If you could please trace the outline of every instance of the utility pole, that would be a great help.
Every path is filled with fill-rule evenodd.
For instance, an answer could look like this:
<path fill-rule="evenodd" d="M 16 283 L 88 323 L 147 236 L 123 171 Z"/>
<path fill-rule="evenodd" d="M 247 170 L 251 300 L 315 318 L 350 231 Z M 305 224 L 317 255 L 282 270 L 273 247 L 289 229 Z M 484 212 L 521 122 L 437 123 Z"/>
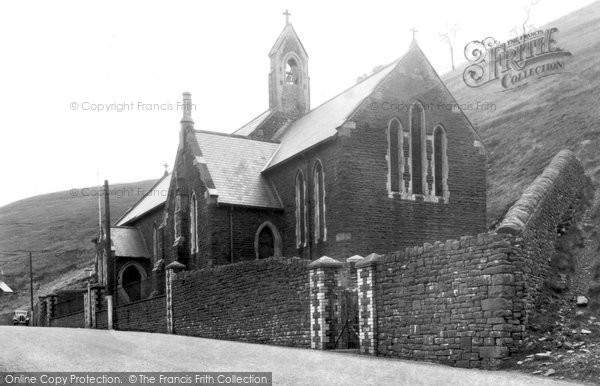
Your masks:
<path fill-rule="evenodd" d="M 107 264 L 107 277 L 106 296 L 108 311 L 107 309 L 108 323 L 108 329 L 113 330 L 113 303 L 114 269 L 114 259 L 112 255 L 110 222 L 109 189 L 108 180 L 104 180 L 105 209 L 105 252 Z"/>
<path fill-rule="evenodd" d="M 32 252 L 29 252 L 29 263 L 30 283 L 30 296 L 31 316 L 31 324 L 35 326 L 35 321 L 34 300 L 33 281 L 33 277 L 32 256 Z"/>

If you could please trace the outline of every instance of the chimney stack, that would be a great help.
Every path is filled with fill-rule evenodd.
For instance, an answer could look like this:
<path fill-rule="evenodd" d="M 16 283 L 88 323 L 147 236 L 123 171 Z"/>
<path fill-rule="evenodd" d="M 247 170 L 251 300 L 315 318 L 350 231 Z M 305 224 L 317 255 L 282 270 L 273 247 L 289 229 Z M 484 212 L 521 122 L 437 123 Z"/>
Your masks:
<path fill-rule="evenodd" d="M 181 121 L 182 123 L 187 122 L 192 123 L 193 125 L 194 122 L 191 115 L 192 110 L 191 93 L 187 92 L 183 92 L 183 103 L 182 107 L 183 111 L 183 116 Z"/>

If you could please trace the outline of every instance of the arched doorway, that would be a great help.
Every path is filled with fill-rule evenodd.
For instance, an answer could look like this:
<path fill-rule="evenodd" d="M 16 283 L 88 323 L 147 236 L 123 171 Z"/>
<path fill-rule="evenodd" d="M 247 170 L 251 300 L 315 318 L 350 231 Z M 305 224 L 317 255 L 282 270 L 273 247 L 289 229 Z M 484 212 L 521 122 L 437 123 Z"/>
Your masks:
<path fill-rule="evenodd" d="M 119 277 L 119 285 L 123 299 L 126 303 L 141 300 L 143 299 L 145 295 L 142 287 L 143 283 L 146 278 L 146 274 L 142 267 L 135 263 L 129 263 L 122 268 Z"/>
<path fill-rule="evenodd" d="M 257 231 L 255 237 L 255 248 L 256 258 L 259 259 L 267 258 L 272 256 L 281 257 L 281 237 L 276 227 L 271 222 L 267 221 L 260 226 Z"/>
<path fill-rule="evenodd" d="M 267 258 L 274 255 L 274 237 L 272 232 L 269 227 L 264 227 L 261 231 L 258 238 L 258 258 L 260 259 Z"/>

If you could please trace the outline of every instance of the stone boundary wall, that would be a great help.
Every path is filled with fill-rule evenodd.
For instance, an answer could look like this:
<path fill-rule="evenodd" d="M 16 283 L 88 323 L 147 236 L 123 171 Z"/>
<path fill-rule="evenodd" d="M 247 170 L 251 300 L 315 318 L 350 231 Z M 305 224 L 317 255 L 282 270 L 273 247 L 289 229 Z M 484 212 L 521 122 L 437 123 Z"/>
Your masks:
<path fill-rule="evenodd" d="M 301 347 L 310 347 L 310 327 L 309 270 L 307 266 L 311 261 L 297 258 L 272 258 L 250 261 L 193 271 L 184 271 L 175 275 L 172 281 L 173 317 L 173 329 L 176 334 L 259 343 Z"/>
<path fill-rule="evenodd" d="M 494 234 L 482 234 L 418 247 L 409 248 L 397 253 L 369 258 L 357 263 L 359 282 L 361 345 L 361 352 L 372 354 L 433 361 L 463 367 L 480 368 L 493 368 L 498 366 L 502 358 L 507 356 L 521 344 L 525 327 L 523 323 L 523 303 L 518 297 L 523 294 L 525 284 L 523 275 L 515 269 L 512 259 L 521 252 L 512 245 L 510 237 Z"/>
<path fill-rule="evenodd" d="M 166 333 L 166 306 L 165 295 L 154 297 L 115 307 L 114 320 L 115 329 L 120 330 L 125 330 Z M 97 311 L 97 322 L 99 313 Z"/>
<path fill-rule="evenodd" d="M 463 367 L 498 368 L 502 359 L 519 349 L 526 334 L 530 314 L 541 298 L 540 291 L 549 270 L 549 264 L 557 246 L 558 228 L 571 221 L 580 203 L 586 183 L 583 167 L 571 151 L 561 151 L 552 160 L 548 166 L 510 210 L 496 232 L 419 246 L 383 256 L 372 255 L 357 264 L 360 312 L 361 352 L 368 354 L 427 360 Z"/>
<path fill-rule="evenodd" d="M 62 327 L 81 328 L 85 328 L 85 322 L 84 311 L 80 311 L 66 315 L 60 316 L 61 317 L 50 318 L 50 327 Z"/>
<path fill-rule="evenodd" d="M 497 230 L 498 233 L 517 235 L 521 239 L 520 244 L 523 251 L 523 259 L 514 260 L 519 270 L 524 271 L 529 290 L 525 294 L 529 315 L 542 300 L 540 296 L 544 281 L 548 274 L 551 259 L 554 254 L 559 235 L 558 229 L 561 224 L 571 222 L 574 213 L 580 204 L 587 181 L 582 165 L 573 152 L 566 150 L 561 150 L 551 161 L 540 176 L 526 189 L 521 197 L 510 209 Z"/>
<path fill-rule="evenodd" d="M 96 328 L 99 329 L 107 329 L 108 327 L 108 312 L 106 309 L 102 309 L 104 310 L 96 311 Z"/>

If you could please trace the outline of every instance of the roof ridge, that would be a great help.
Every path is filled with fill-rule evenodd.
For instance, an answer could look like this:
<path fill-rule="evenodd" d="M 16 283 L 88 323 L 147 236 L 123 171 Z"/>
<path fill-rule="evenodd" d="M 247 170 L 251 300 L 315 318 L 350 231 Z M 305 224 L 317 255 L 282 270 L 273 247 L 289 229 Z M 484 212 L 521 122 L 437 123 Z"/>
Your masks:
<path fill-rule="evenodd" d="M 378 87 L 389 77 L 395 67 L 399 65 L 402 60 L 408 55 L 412 48 L 412 44 L 407 51 L 401 56 L 375 73 L 372 74 L 368 77 L 363 80 L 364 81 L 393 65 L 393 68 L 374 85 L 372 91 L 359 103 L 355 107 L 352 111 L 345 119 L 346 121 L 353 116 L 355 112 L 359 109 L 362 103 L 373 94 Z"/>
<path fill-rule="evenodd" d="M 478 138 L 482 143 L 485 149 L 486 148 L 485 143 L 481 135 L 477 130 L 469 118 L 465 113 L 456 99 L 452 93 L 448 88 L 445 82 L 437 72 L 419 46 L 415 43 L 414 45 L 420 54 L 433 71 L 434 74 L 443 86 L 447 93 L 451 97 L 454 102 L 455 106 L 457 106 L 463 116 L 464 116 L 471 127 L 472 130 Z"/>
<path fill-rule="evenodd" d="M 166 178 L 173 173 L 171 172 L 172 173 L 163 174 L 163 176 L 157 180 L 155 184 L 150 187 L 138 201 L 137 201 L 122 214 L 115 222 L 115 224 L 117 224 L 124 218 L 135 208 L 147 197 L 149 193 L 153 191 L 155 187 L 156 187 Z M 115 225 L 113 226 L 117 226 L 119 225 Z"/>
<path fill-rule="evenodd" d="M 371 74 L 365 78 L 351 86 L 345 89 L 322 103 L 305 114 L 298 118 L 291 123 L 296 122 L 305 117 L 332 101 L 354 88 L 365 82 L 376 75 L 385 70 L 389 67 L 397 63 L 404 58 L 408 52 L 408 50 L 405 54 L 381 68 L 380 70 L 376 72 Z M 274 136 L 282 135 L 286 131 L 278 132 Z M 286 129 L 293 125 L 289 124 Z M 374 86 L 377 87 L 381 81 Z M 355 109 L 351 112 L 354 113 Z M 382 80 L 386 78 L 384 77 Z"/>
<path fill-rule="evenodd" d="M 267 112 L 271 112 L 263 119 L 263 121 L 265 120 L 275 112 L 270 109 L 269 107 L 268 109 L 259 114 L 252 119 L 233 131 L 232 134 L 234 134 L 246 127 L 252 123 L 256 121 L 263 115 Z"/>
<path fill-rule="evenodd" d="M 259 138 L 252 138 L 247 136 L 235 134 L 236 133 L 227 133 L 205 130 L 201 130 L 195 129 L 194 132 L 197 133 L 204 134 L 215 135 L 234 138 L 252 141 L 261 142 L 271 143 L 275 144 L 279 144 L 279 142 L 274 140 Z"/>

